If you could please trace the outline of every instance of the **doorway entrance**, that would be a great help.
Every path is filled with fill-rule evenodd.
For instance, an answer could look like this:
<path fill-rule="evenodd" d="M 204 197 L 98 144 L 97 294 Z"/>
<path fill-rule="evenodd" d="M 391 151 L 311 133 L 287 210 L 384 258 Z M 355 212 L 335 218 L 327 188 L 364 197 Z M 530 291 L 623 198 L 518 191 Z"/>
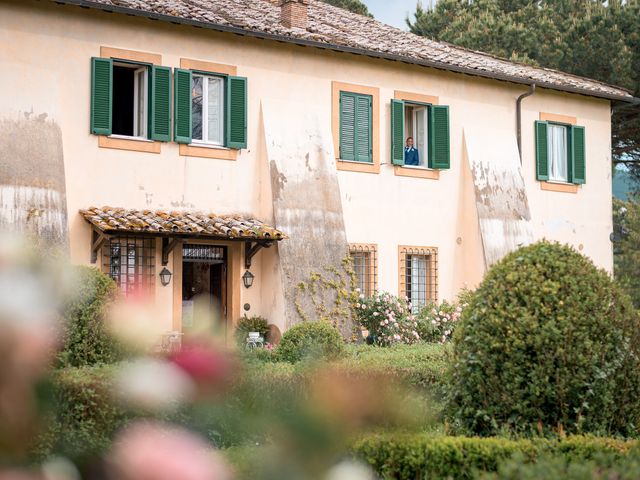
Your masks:
<path fill-rule="evenodd" d="M 226 336 L 227 314 L 227 254 L 226 247 L 201 244 L 183 244 L 182 271 L 182 326 L 185 333 L 193 332 L 216 333 Z"/>

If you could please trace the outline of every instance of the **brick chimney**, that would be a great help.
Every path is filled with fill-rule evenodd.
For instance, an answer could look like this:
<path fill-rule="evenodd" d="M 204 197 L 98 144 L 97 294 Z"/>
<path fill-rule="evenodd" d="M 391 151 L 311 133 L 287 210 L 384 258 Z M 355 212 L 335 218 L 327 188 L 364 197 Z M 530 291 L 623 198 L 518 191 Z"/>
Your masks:
<path fill-rule="evenodd" d="M 281 24 L 288 28 L 294 28 L 307 29 L 308 25 L 308 0 L 280 0 L 281 14 Z"/>

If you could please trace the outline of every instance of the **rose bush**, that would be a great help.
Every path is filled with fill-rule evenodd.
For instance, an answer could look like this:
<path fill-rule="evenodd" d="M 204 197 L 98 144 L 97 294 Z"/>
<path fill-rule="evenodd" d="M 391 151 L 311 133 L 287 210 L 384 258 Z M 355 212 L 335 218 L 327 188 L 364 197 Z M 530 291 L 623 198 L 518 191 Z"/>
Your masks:
<path fill-rule="evenodd" d="M 382 346 L 387 346 L 397 344 L 412 344 L 420 341 L 420 336 L 417 330 L 418 325 L 415 316 L 411 314 L 411 307 L 406 299 L 400 298 L 385 292 L 377 292 L 368 299 L 361 295 L 360 299 L 356 306 L 356 311 L 359 325 L 368 330 L 370 341 Z"/>

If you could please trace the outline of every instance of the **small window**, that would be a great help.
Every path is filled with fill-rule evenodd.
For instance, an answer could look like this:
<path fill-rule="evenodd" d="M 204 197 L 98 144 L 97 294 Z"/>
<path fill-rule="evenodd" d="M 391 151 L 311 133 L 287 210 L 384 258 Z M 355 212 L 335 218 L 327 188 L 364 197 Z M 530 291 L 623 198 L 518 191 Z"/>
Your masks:
<path fill-rule="evenodd" d="M 569 182 L 568 145 L 567 127 L 563 125 L 549 124 L 547 130 L 549 173 L 549 179 L 553 181 Z"/>
<path fill-rule="evenodd" d="M 372 109 L 373 97 L 370 95 L 366 95 L 348 92 L 340 92 L 340 159 L 342 160 L 373 163 L 372 137 Z"/>
<path fill-rule="evenodd" d="M 171 67 L 129 62 L 119 59 L 93 57 L 91 61 L 92 66 L 91 77 L 91 101 L 90 132 L 97 135 L 119 135 L 133 139 L 169 141 L 171 136 L 170 126 L 171 122 L 170 102 L 171 94 Z"/>
<path fill-rule="evenodd" d="M 579 184 L 584 184 L 586 180 L 585 128 L 582 126 L 553 123 L 545 121 L 535 121 L 536 156 L 536 176 L 537 180 Z"/>
<path fill-rule="evenodd" d="M 447 106 L 423 104 L 399 100 L 391 100 L 391 150 L 392 164 L 409 167 L 426 167 L 434 169 L 450 169 L 449 115 Z"/>
<path fill-rule="evenodd" d="M 225 109 L 224 100 L 224 78 L 215 76 L 200 75 L 194 73 L 192 76 L 192 142 L 220 146 L 224 146 L 224 113 Z"/>
<path fill-rule="evenodd" d="M 417 314 L 423 306 L 432 301 L 437 301 L 437 249 L 432 247 L 400 247 L 399 256 L 400 266 L 400 296 L 406 296 L 411 304 L 412 312 Z"/>
<path fill-rule="evenodd" d="M 138 65 L 113 63 L 113 121 L 112 134 L 132 137 L 147 138 L 149 105 L 148 96 L 148 67 Z"/>
<path fill-rule="evenodd" d="M 352 260 L 352 264 L 356 279 L 356 286 L 365 297 L 370 297 L 377 289 L 377 249 L 376 245 L 368 244 L 350 244 L 350 255 Z"/>
<path fill-rule="evenodd" d="M 109 275 L 116 283 L 123 294 L 127 296 L 147 295 L 152 293 L 155 279 L 155 256 L 154 239 L 141 237 L 113 237 L 103 245 L 103 271 Z"/>
<path fill-rule="evenodd" d="M 182 69 L 176 69 L 174 87 L 174 138 L 176 142 L 198 146 L 224 147 L 232 149 L 247 148 L 247 78 Z"/>

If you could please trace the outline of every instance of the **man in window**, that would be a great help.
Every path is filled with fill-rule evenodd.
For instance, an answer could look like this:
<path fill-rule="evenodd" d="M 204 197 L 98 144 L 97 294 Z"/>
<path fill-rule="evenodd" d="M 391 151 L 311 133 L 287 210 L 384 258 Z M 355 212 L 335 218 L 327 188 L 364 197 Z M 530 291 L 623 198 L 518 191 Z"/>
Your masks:
<path fill-rule="evenodd" d="M 418 166 L 420 164 L 419 157 L 419 153 L 417 149 L 413 147 L 414 140 L 413 142 L 413 137 L 407 137 L 406 144 L 404 154 L 404 165 Z"/>

